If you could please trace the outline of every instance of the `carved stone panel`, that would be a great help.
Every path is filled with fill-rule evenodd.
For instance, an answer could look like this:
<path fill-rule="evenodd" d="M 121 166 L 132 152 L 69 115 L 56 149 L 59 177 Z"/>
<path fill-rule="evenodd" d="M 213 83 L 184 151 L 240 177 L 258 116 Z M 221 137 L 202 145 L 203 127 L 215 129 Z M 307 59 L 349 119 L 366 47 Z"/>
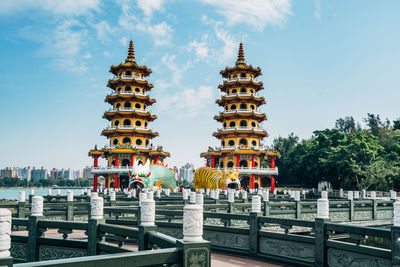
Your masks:
<path fill-rule="evenodd" d="M 13 242 L 11 242 L 11 247 L 10 249 L 11 257 L 17 260 L 21 260 L 25 261 L 28 260 L 28 252 L 27 243 Z"/>
<path fill-rule="evenodd" d="M 87 250 L 83 249 L 74 248 L 62 247 L 49 246 L 45 245 L 41 245 L 39 249 L 39 260 L 42 261 L 47 260 L 51 260 L 67 258 L 80 257 L 87 256 Z"/>
<path fill-rule="evenodd" d="M 329 248 L 327 253 L 328 255 L 328 266 L 337 267 L 347 266 L 348 267 L 380 267 L 391 266 L 391 261 L 386 259 L 382 259 L 377 257 L 369 256 L 364 254 L 360 254 L 346 251 L 332 248 Z"/>
<path fill-rule="evenodd" d="M 307 220 L 314 221 L 317 215 L 316 213 L 302 213 L 301 215 L 301 219 L 303 220 Z"/>
<path fill-rule="evenodd" d="M 377 214 L 377 219 L 392 219 L 393 217 L 393 210 L 381 210 L 379 211 L 378 209 Z"/>
<path fill-rule="evenodd" d="M 248 250 L 249 250 L 249 236 L 244 234 L 239 234 L 223 232 L 205 230 L 203 234 L 203 238 L 208 241 L 212 243 L 211 244 L 215 246 L 219 246 L 229 248 Z"/>
<path fill-rule="evenodd" d="M 296 242 L 273 238 L 261 237 L 260 240 L 260 253 L 266 253 L 283 256 L 293 257 L 303 259 L 303 260 L 314 261 L 314 244 Z"/>
<path fill-rule="evenodd" d="M 330 219 L 333 221 L 348 221 L 349 219 L 349 212 L 345 211 L 346 212 L 331 212 L 329 215 Z"/>
<path fill-rule="evenodd" d="M 372 219 L 372 211 L 355 211 L 354 214 L 354 219 L 357 220 L 368 220 Z"/>
<path fill-rule="evenodd" d="M 190 248 L 185 251 L 185 266 L 191 266 L 195 267 L 210 266 L 209 258 L 210 251 L 206 248 Z"/>

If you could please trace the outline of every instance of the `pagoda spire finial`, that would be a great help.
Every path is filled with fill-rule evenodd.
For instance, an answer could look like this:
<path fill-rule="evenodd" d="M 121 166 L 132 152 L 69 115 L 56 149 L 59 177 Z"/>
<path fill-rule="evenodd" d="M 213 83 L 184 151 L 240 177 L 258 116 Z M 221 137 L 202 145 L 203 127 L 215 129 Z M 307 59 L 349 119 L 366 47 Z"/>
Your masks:
<path fill-rule="evenodd" d="M 126 60 L 126 62 L 131 61 L 131 62 L 135 62 L 136 61 L 135 58 L 134 53 L 133 42 L 131 39 L 130 42 L 128 52 L 128 56 Z"/>
<path fill-rule="evenodd" d="M 240 42 L 238 54 L 238 58 L 236 62 L 236 65 L 242 64 L 246 64 L 246 61 L 244 55 L 243 42 Z"/>

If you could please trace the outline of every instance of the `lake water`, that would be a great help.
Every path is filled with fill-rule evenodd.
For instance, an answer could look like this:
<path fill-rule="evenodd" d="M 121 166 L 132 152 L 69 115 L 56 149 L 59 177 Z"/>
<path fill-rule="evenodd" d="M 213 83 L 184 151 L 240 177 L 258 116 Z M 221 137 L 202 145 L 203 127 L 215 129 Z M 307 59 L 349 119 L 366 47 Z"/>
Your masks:
<path fill-rule="evenodd" d="M 19 191 L 25 191 L 26 200 L 27 199 L 29 199 L 29 195 L 31 190 L 31 188 L 10 188 L 8 189 L 0 188 L 0 199 L 14 200 L 18 200 L 19 196 Z M 43 196 L 48 195 L 48 189 L 46 188 L 34 188 L 34 191 L 35 195 L 39 196 Z M 73 191 L 75 197 L 76 196 L 81 194 L 81 189 L 60 189 L 61 191 L 61 195 L 64 196 L 67 194 L 67 190 L 69 190 Z M 52 191 L 52 195 L 57 195 L 57 189 L 53 187 Z"/>

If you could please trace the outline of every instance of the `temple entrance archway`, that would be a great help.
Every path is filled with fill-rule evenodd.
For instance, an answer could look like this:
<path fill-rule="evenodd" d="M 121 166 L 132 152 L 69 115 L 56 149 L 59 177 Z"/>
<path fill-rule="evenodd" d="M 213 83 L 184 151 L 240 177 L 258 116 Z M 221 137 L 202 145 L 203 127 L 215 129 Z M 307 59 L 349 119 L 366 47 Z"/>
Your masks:
<path fill-rule="evenodd" d="M 239 178 L 241 179 L 240 180 L 241 188 L 246 189 L 249 187 L 249 183 L 250 177 L 248 176 L 244 176 Z"/>

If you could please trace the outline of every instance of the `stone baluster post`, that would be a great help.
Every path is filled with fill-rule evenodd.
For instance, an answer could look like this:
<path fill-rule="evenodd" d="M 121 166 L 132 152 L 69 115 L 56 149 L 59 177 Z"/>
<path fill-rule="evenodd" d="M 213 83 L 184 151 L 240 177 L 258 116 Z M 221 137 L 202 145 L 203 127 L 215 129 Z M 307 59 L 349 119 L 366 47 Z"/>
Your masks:
<path fill-rule="evenodd" d="M 370 195 L 372 203 L 372 208 L 373 220 L 376 220 L 377 218 L 377 204 L 376 193 L 375 191 L 371 191 L 371 195 Z"/>
<path fill-rule="evenodd" d="M 90 202 L 91 210 L 90 215 L 91 213 L 88 223 L 88 255 L 90 256 L 97 255 L 98 253 L 98 244 L 99 242 L 103 242 L 103 239 L 99 240 L 98 231 L 98 226 L 99 224 L 103 224 L 105 223 L 104 216 L 104 201 L 102 197 L 99 197 L 95 195 L 92 196 Z"/>
<path fill-rule="evenodd" d="M 344 197 L 344 192 L 342 188 L 340 188 L 339 191 L 339 197 L 342 198 Z"/>
<path fill-rule="evenodd" d="M 227 198 L 228 200 L 228 213 L 234 213 L 235 198 L 234 191 L 229 191 L 228 194 Z"/>
<path fill-rule="evenodd" d="M 10 258 L 11 239 L 10 234 L 11 236 L 12 216 L 11 212 L 10 210 L 1 208 L 0 211 L 0 265 L 3 266 L 13 266 L 13 261 L 11 257 Z"/>
<path fill-rule="evenodd" d="M 176 244 L 178 248 L 182 250 L 183 260 L 182 266 L 186 267 L 193 266 L 198 266 L 211 267 L 211 250 L 210 243 L 202 239 L 203 229 L 203 210 L 201 206 L 194 204 L 189 204 L 184 207 L 183 230 L 183 240 L 177 240 Z M 201 258 L 197 257 L 202 254 Z"/>
<path fill-rule="evenodd" d="M 25 209 L 26 209 L 26 205 L 25 204 L 26 198 L 25 191 L 19 191 L 18 209 L 17 214 L 18 212 L 18 218 L 25 218 L 26 214 Z M 19 227 L 18 229 L 20 229 Z"/>
<path fill-rule="evenodd" d="M 161 199 L 161 192 L 162 191 L 158 190 L 156 192 L 156 199 L 159 200 Z"/>
<path fill-rule="evenodd" d="M 35 194 L 34 189 L 32 189 L 30 190 L 29 201 L 30 205 L 32 202 L 32 198 Z"/>
<path fill-rule="evenodd" d="M 115 206 L 116 198 L 116 191 L 112 190 L 114 191 L 110 191 L 109 194 L 110 206 Z"/>
<path fill-rule="evenodd" d="M 196 192 L 190 192 L 190 199 L 189 200 L 190 204 L 195 204 L 196 202 Z"/>
<path fill-rule="evenodd" d="M 247 203 L 248 202 L 247 195 L 247 191 L 243 191 L 242 194 L 242 198 L 244 203 Z"/>
<path fill-rule="evenodd" d="M 32 199 L 31 208 L 31 212 L 28 223 L 28 253 L 27 257 L 29 262 L 33 261 L 37 261 L 39 260 L 38 249 L 37 239 L 39 238 L 38 223 L 39 220 L 44 218 L 43 215 L 43 197 L 41 196 L 33 196 Z"/>
<path fill-rule="evenodd" d="M 392 262 L 392 266 L 400 266 L 400 214 L 400 202 L 397 198 L 396 200 L 393 204 L 393 215 L 394 217 L 393 221 L 393 225 L 391 228 L 391 244 Z"/>
<path fill-rule="evenodd" d="M 294 191 L 293 193 L 293 197 L 296 204 L 296 211 L 295 215 L 296 217 L 294 218 L 298 219 L 301 219 L 301 206 L 300 195 L 300 191 Z"/>
<path fill-rule="evenodd" d="M 140 211 L 141 209 L 140 217 L 140 221 L 138 239 L 138 247 L 139 251 L 150 249 L 151 249 L 148 245 L 148 240 L 147 242 L 146 234 L 148 231 L 152 231 L 156 230 L 155 219 L 155 201 L 151 198 L 146 198 L 141 201 Z"/>
<path fill-rule="evenodd" d="M 154 192 L 151 191 L 146 193 L 147 195 L 147 199 L 151 199 L 154 200 Z"/>
<path fill-rule="evenodd" d="M 328 192 L 326 191 L 321 191 L 321 198 L 324 199 L 328 199 Z"/>
<path fill-rule="evenodd" d="M 182 194 L 182 196 L 184 204 L 187 204 L 189 196 L 188 197 L 189 193 L 186 189 L 183 189 Z"/>
<path fill-rule="evenodd" d="M 350 221 L 354 221 L 354 192 L 352 191 L 348 191 L 347 196 L 347 197 L 349 201 L 349 219 Z"/>
<path fill-rule="evenodd" d="M 363 188 L 361 196 L 363 199 L 367 198 L 367 191 L 364 189 Z"/>
<path fill-rule="evenodd" d="M 390 192 L 390 199 L 392 200 L 396 200 L 397 196 L 397 192 L 393 190 Z"/>
<path fill-rule="evenodd" d="M 67 221 L 74 221 L 74 204 L 73 199 L 74 199 L 73 195 L 73 191 L 69 190 L 67 192 L 67 217 L 66 215 Z"/>
<path fill-rule="evenodd" d="M 256 257 L 257 255 L 259 242 L 257 241 L 259 240 L 258 235 L 260 228 L 259 224 L 258 223 L 258 216 L 260 215 L 261 211 L 261 197 L 257 195 L 253 196 L 252 197 L 252 203 L 251 201 L 252 206 L 250 214 L 249 225 L 250 229 L 249 230 L 249 252 L 251 256 Z"/>
<path fill-rule="evenodd" d="M 314 243 L 315 251 L 315 266 L 319 266 L 321 267 L 326 266 L 327 257 L 326 252 L 325 245 L 325 241 L 327 237 L 325 229 L 325 224 L 329 219 L 329 200 L 326 198 L 321 198 L 317 200 L 317 217 L 315 220 L 315 245 Z"/>
<path fill-rule="evenodd" d="M 355 199 L 359 199 L 360 197 L 360 192 L 358 191 L 354 191 L 353 198 Z"/>
<path fill-rule="evenodd" d="M 265 216 L 269 216 L 269 190 L 265 190 L 263 191 L 262 200 L 264 204 L 263 209 L 263 215 Z"/>
<path fill-rule="evenodd" d="M 197 195 L 196 193 L 196 204 L 203 207 L 204 203 L 204 195 L 202 193 L 198 193 Z"/>

